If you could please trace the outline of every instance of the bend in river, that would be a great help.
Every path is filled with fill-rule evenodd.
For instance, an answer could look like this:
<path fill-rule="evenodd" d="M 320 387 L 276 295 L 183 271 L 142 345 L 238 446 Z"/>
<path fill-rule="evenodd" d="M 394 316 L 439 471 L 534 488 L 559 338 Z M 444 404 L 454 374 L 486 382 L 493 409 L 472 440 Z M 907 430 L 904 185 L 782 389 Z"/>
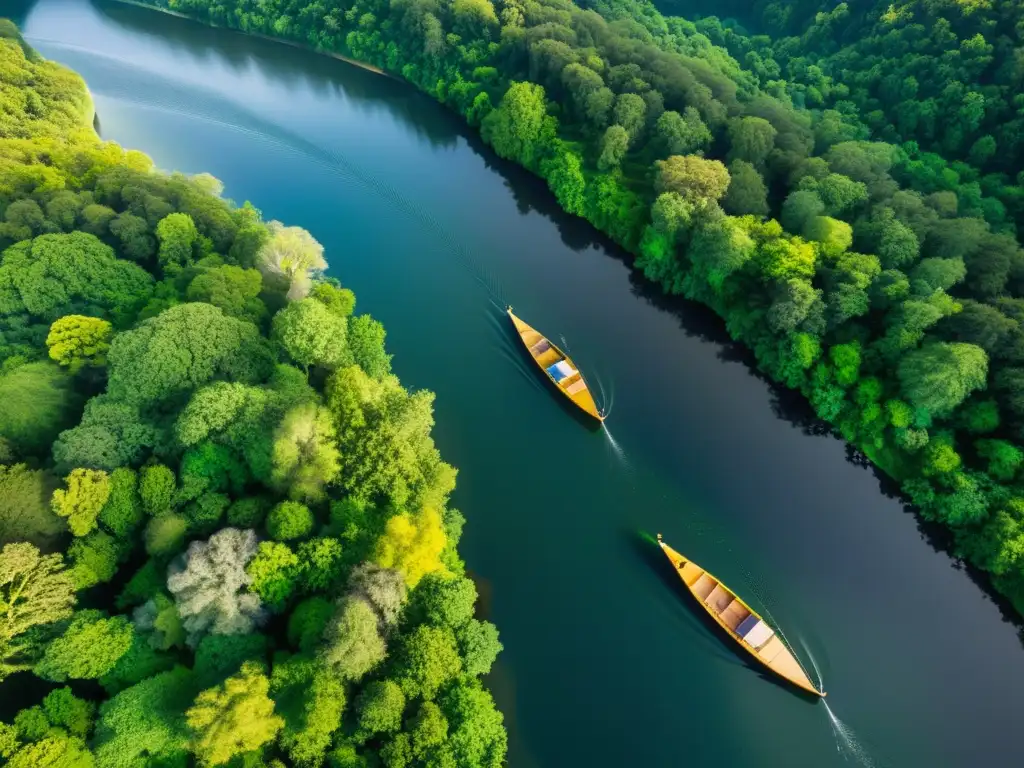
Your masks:
<path fill-rule="evenodd" d="M 897 499 L 882 495 L 877 477 L 849 459 L 841 441 L 819 433 L 803 408 L 759 379 L 716 320 L 698 308 L 652 297 L 633 277 L 624 256 L 581 221 L 562 214 L 541 182 L 492 156 L 455 117 L 403 84 L 325 57 L 129 6 L 68 0 L 38 0 L 18 18 L 33 46 L 84 75 L 95 97 L 103 136 L 149 153 L 162 168 L 216 174 L 232 198 L 252 200 L 266 216 L 306 227 L 325 245 L 334 272 L 386 326 L 402 382 L 437 392 L 437 440 L 444 456 L 461 469 L 455 502 L 469 517 L 463 547 L 506 646 L 490 682 L 510 724 L 512 766 L 826 766 L 867 765 L 1007 766 L 1020 763 L 1015 728 L 1024 709 L 1024 659 L 1016 627 L 948 555 L 935 549 Z M 761 676 L 733 651 L 690 604 L 647 536 L 657 531 L 774 620 L 829 693 L 829 709 Z M 502 310 L 505 304 L 568 349 L 610 412 L 607 431 L 589 431 L 565 412 L 521 354 Z"/>

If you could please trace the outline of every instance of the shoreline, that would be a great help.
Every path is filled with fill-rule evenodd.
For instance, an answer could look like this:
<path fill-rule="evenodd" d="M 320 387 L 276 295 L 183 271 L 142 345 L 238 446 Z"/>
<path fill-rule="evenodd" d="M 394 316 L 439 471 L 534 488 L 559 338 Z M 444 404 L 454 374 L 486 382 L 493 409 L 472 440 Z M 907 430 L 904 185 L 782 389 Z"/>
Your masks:
<path fill-rule="evenodd" d="M 407 82 L 402 78 L 370 64 L 330 51 L 316 48 L 293 41 L 256 32 L 249 32 L 230 27 L 197 20 L 193 17 L 183 13 L 136 0 L 115 0 L 115 2 L 165 14 L 179 18 L 208 27 L 219 29 L 291 47 L 334 59 L 398 82 Z"/>

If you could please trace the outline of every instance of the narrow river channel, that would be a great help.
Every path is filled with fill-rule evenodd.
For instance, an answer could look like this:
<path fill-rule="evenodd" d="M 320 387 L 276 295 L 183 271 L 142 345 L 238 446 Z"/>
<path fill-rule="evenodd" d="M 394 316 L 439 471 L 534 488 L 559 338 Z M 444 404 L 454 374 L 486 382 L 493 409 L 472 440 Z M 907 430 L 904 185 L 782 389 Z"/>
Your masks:
<path fill-rule="evenodd" d="M 251 200 L 268 217 L 307 227 L 326 247 L 332 273 L 357 292 L 360 308 L 385 322 L 397 372 L 407 386 L 436 391 L 436 438 L 446 459 L 461 469 L 455 503 L 468 517 L 462 549 L 506 645 L 490 683 L 510 725 L 512 768 L 655 766 L 1020 766 L 1019 726 L 1024 716 L 1024 653 L 1016 626 L 879 482 L 791 398 L 762 381 L 716 320 L 698 307 L 660 300 L 630 273 L 627 258 L 579 220 L 561 214 L 541 182 L 495 158 L 455 117 L 403 84 L 325 57 L 130 6 L 83 0 L 41 0 L 8 7 L 40 52 L 81 72 L 95 96 L 102 135 L 146 152 L 167 170 L 208 171 L 224 181 L 228 197 Z M 771 616 L 829 693 L 827 708 L 761 676 L 722 641 L 679 589 L 650 538 L 657 531 Z M 505 304 L 568 348 L 609 408 L 608 431 L 589 431 L 563 409 L 521 357 L 502 311 Z"/>

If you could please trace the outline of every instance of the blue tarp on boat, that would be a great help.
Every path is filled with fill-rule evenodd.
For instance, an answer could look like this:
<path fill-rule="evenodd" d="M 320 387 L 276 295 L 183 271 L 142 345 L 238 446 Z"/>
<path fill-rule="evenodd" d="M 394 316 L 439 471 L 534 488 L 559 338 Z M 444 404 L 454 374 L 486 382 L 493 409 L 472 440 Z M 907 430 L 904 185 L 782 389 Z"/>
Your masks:
<path fill-rule="evenodd" d="M 545 370 L 554 378 L 556 382 L 560 382 L 561 380 L 570 376 L 575 372 L 565 360 L 562 360 L 552 365 Z"/>
<path fill-rule="evenodd" d="M 760 620 L 756 615 L 751 614 L 736 627 L 736 632 L 740 637 L 744 637 L 757 625 Z"/>

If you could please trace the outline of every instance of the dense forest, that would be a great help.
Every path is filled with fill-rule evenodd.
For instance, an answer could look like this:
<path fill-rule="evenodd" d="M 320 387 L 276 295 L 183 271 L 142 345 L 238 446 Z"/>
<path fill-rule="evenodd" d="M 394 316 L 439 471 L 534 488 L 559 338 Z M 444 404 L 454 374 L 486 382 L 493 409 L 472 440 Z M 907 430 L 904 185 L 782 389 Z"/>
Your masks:
<path fill-rule="evenodd" d="M 503 719 L 481 681 L 501 649 L 495 626 L 475 616 L 476 591 L 456 551 L 464 517 L 446 504 L 457 472 L 442 461 L 431 438 L 432 394 L 406 391 L 392 373 L 383 327 L 367 314 L 355 314 L 355 296 L 335 280 L 324 278 L 324 250 L 306 230 L 263 220 L 255 207 L 226 202 L 214 177 L 157 174 L 146 157 L 95 137 L 91 99 L 81 78 L 28 49 L 9 21 L 0 24 L 0 448 L 0 763 L 13 768 L 131 768 L 137 766 L 317 767 L 502 766 L 507 748 Z"/>
<path fill-rule="evenodd" d="M 807 396 L 817 415 L 897 481 L 924 518 L 950 528 L 959 555 L 991 574 L 995 585 L 1024 613 L 1024 254 L 1017 239 L 1017 223 L 1024 214 L 1024 191 L 1013 174 L 1024 161 L 1019 143 L 1024 28 L 1011 4 L 912 0 L 906 4 L 775 2 L 747 6 L 754 35 L 735 22 L 666 16 L 644 0 L 345 0 L 150 0 L 152 4 L 203 20 L 355 57 L 401 75 L 466 117 L 498 153 L 542 175 L 565 211 L 584 217 L 636 256 L 635 266 L 667 292 L 703 302 L 723 317 L 731 335 L 752 349 L 764 373 Z"/>

